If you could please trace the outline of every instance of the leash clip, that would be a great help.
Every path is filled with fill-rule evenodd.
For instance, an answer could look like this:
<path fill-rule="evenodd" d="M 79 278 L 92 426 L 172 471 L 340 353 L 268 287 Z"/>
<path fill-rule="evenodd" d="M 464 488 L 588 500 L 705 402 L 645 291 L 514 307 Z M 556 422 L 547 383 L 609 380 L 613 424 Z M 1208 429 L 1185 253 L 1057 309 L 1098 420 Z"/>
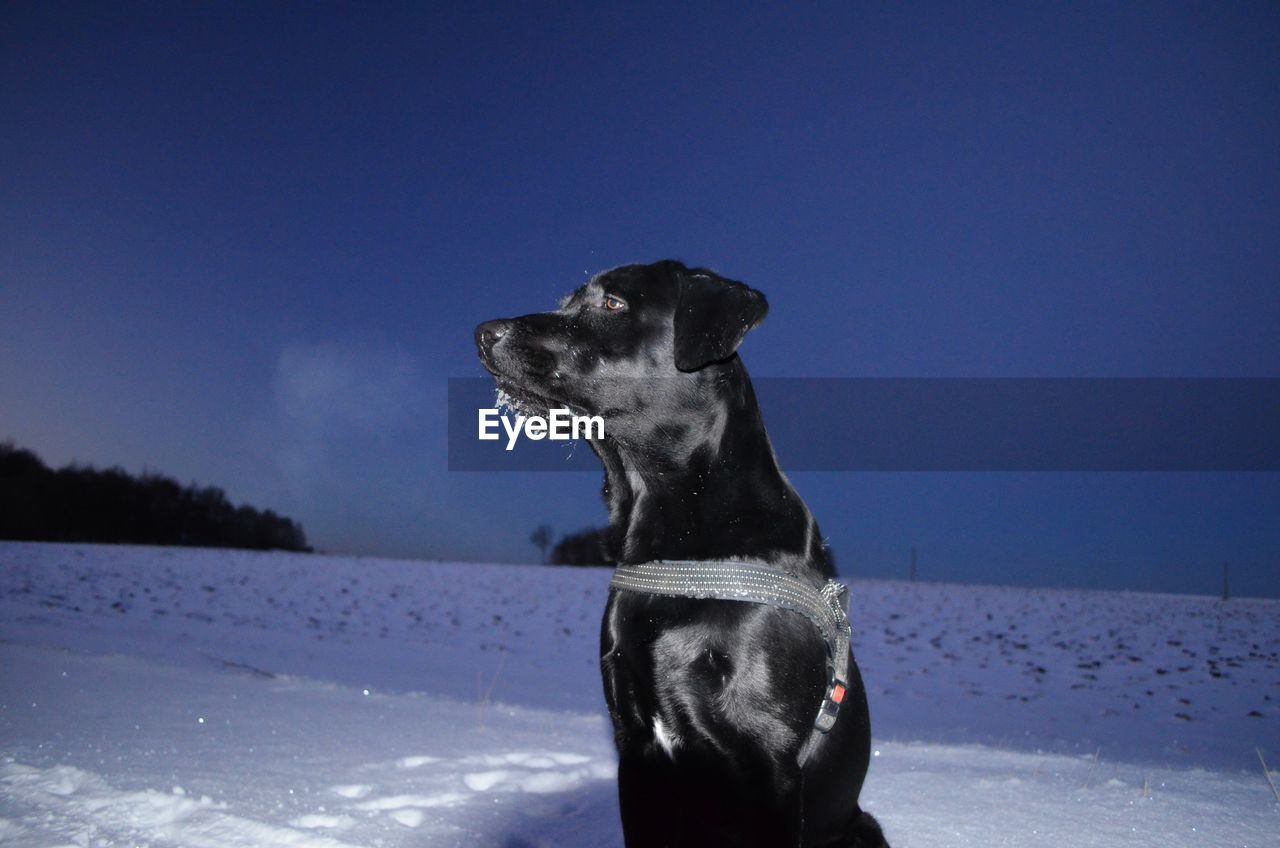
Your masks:
<path fill-rule="evenodd" d="M 838 677 L 833 677 L 819 710 L 818 715 L 814 723 L 815 729 L 824 734 L 830 731 L 835 725 L 841 704 L 847 691 L 847 682 Z"/>

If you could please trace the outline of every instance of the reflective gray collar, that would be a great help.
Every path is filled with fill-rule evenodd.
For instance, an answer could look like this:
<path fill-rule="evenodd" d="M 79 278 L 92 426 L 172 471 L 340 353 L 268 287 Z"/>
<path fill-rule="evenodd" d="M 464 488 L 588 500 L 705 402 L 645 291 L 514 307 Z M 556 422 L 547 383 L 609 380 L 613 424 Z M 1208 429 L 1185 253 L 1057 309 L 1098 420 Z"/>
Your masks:
<path fill-rule="evenodd" d="M 611 583 L 613 589 L 675 597 L 742 601 L 784 608 L 802 614 L 817 627 L 827 646 L 828 686 L 810 735 L 798 757 L 802 766 L 811 756 L 820 740 L 834 725 L 846 691 L 851 630 L 847 614 L 848 587 L 830 580 L 819 588 L 812 582 L 764 562 L 727 560 L 665 560 L 616 567 Z"/>

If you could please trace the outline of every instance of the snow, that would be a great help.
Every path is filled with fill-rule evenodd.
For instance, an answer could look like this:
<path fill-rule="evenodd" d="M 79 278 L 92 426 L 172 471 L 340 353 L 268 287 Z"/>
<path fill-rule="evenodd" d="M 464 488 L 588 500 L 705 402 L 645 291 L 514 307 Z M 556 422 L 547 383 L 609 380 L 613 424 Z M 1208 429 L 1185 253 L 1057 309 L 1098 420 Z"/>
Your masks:
<path fill-rule="evenodd" d="M 597 676 L 595 640 L 609 573 L 604 570 L 392 561 L 361 558 L 134 547 L 0 543 L 0 845 L 48 846 L 589 846 L 620 845 L 613 773 L 615 762 Z M 876 752 L 863 797 L 896 846 L 1266 846 L 1278 844 L 1280 809 L 1258 761 L 1257 749 L 1280 767 L 1280 601 L 855 581 L 851 583 L 855 647 L 871 697 Z"/>

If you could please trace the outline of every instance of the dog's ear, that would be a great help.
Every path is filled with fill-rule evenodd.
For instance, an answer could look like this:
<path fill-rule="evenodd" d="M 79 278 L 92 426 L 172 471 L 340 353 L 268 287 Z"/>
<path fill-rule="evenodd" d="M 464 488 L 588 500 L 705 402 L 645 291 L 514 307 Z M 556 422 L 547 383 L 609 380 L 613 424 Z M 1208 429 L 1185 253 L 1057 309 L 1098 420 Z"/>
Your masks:
<path fill-rule="evenodd" d="M 682 371 L 693 371 L 733 355 L 745 334 L 765 317 L 768 307 L 764 295 L 746 285 L 700 269 L 691 270 L 681 267 L 676 271 L 679 293 L 674 320 L 674 343 L 675 365 Z"/>

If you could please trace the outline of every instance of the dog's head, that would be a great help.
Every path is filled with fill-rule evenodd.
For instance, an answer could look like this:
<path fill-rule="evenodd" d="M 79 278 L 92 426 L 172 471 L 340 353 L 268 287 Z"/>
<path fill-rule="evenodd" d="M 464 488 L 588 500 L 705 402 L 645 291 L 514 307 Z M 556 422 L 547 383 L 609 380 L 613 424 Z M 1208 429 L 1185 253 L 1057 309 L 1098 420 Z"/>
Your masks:
<path fill-rule="evenodd" d="M 745 333 L 761 321 L 768 310 L 764 295 L 752 288 L 703 269 L 691 269 L 669 260 L 646 265 L 627 265 L 600 274 L 564 298 L 556 311 L 485 322 L 474 330 L 480 360 L 495 377 L 498 386 L 520 409 L 541 414 L 554 407 L 567 407 L 578 413 L 603 416 L 607 433 L 623 438 L 653 431 L 674 403 L 686 409 L 704 406 L 725 365 L 731 362 Z"/>

